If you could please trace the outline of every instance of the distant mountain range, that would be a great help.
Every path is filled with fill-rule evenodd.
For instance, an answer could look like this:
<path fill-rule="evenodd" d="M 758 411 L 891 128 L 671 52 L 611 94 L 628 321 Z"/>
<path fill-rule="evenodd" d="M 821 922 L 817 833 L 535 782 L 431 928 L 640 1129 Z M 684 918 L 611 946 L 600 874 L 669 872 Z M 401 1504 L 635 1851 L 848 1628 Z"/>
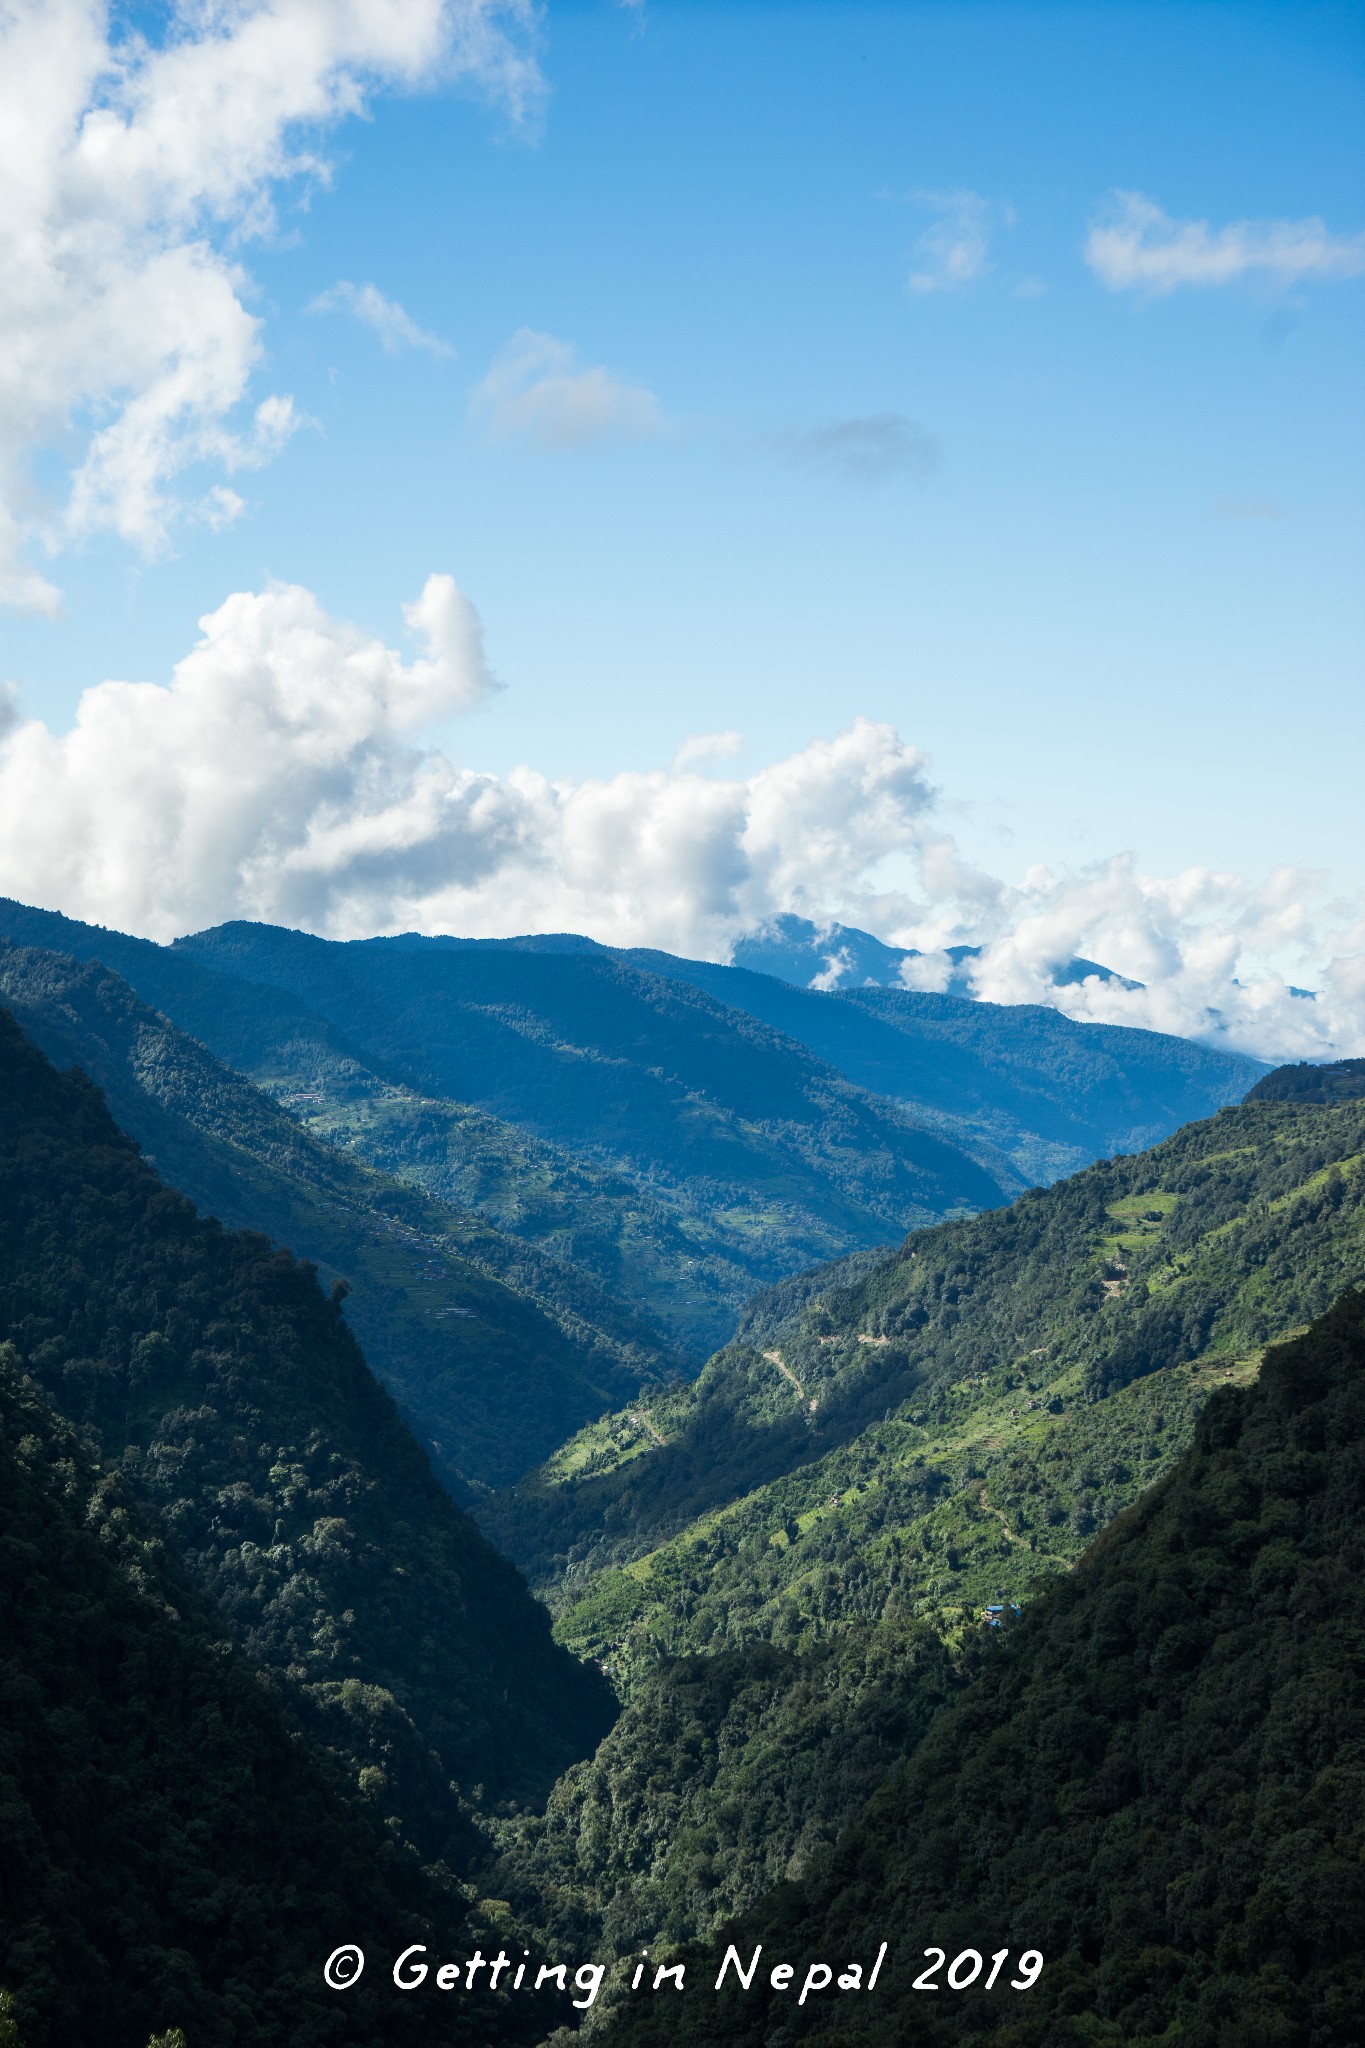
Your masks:
<path fill-rule="evenodd" d="M 428 1197 L 419 1187 L 362 1165 L 350 1152 L 317 1139 L 281 1106 L 148 1006 L 111 969 L 0 941 L 0 1000 L 58 1066 L 78 1065 L 100 1086 L 113 1114 L 163 1176 L 228 1227 L 261 1230 L 317 1264 L 325 1285 L 347 1284 L 346 1315 L 376 1370 L 399 1399 L 451 1488 L 505 1484 L 589 1419 L 684 1371 L 685 1360 L 658 1347 L 653 1331 L 585 1270 L 545 1256 L 497 1229 L 476 1212 Z"/>

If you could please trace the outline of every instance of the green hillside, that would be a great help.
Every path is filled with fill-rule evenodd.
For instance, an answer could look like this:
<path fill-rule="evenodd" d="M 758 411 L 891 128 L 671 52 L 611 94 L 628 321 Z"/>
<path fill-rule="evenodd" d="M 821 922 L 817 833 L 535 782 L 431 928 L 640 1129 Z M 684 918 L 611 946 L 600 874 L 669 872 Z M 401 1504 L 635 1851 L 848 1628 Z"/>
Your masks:
<path fill-rule="evenodd" d="M 165 1179 L 229 1227 L 261 1229 L 318 1266 L 325 1286 L 345 1279 L 347 1321 L 453 1486 L 506 1484 L 585 1421 L 631 1397 L 643 1383 L 677 1377 L 683 1361 L 658 1349 L 645 1326 L 581 1271 L 540 1256 L 466 1209 L 454 1209 L 312 1137 L 291 1115 L 140 1001 L 112 970 L 0 942 L 0 995 L 32 1039 L 60 1066 L 78 1064 L 100 1085 L 115 1117 Z"/>
<path fill-rule="evenodd" d="M 986 1607 L 1032 1604 L 1190 1445 L 1209 1395 L 1254 1381 L 1265 1341 L 1302 1325 L 1365 1271 L 1365 1099 L 1303 1106 L 1275 1101 L 1222 1113 L 1140 1158 L 1108 1162 L 1004 1211 L 922 1232 L 868 1273 L 829 1272 L 819 1293 L 788 1281 L 695 1385 L 592 1427 L 496 1506 L 501 1538 L 537 1560 L 562 1639 L 607 1665 L 627 1704 L 602 1747 L 556 1786 L 545 1815 L 516 1825 L 492 1886 L 549 1929 L 584 1929 L 609 1952 L 703 1936 L 828 1849 L 970 1670 Z"/>
<path fill-rule="evenodd" d="M 613 1716 L 602 1680 L 552 1644 L 545 1612 L 439 1484 L 310 1268 L 255 1234 L 229 1234 L 165 1187 L 116 1126 L 87 1078 L 57 1072 L 0 1012 L 0 1336 L 14 1343 L 21 1365 L 98 1461 L 162 1519 L 194 1583 L 242 1647 L 274 1677 L 314 1736 L 425 1851 L 467 1861 L 471 1840 L 464 1802 L 535 1798 L 566 1765 L 589 1752 Z"/>
<path fill-rule="evenodd" d="M 1182 1449 L 1209 1385 L 1247 1372 L 1262 1345 L 1305 1323 L 1365 1272 L 1365 1101 L 1320 1105 L 1265 1102 L 1227 1110 L 1135 1158 L 1110 1160 L 1002 1210 L 919 1233 L 866 1277 L 809 1301 L 779 1343 L 736 1342 L 717 1355 L 697 1382 L 592 1425 L 493 1506 L 485 1524 L 557 1602 L 561 1638 L 615 1665 L 620 1682 L 638 1660 L 723 1642 L 807 1640 L 904 1588 L 917 1612 L 965 1610 L 1059 1570 Z"/>
<path fill-rule="evenodd" d="M 613 2039 L 632 2042 L 971 2044 L 978 2048 L 1241 2048 L 1241 2044 L 1354 2048 L 1365 1990 L 1365 1757 L 1365 1297 L 1353 1292 L 1292 1343 L 1269 1352 L 1256 1387 L 1218 1392 L 1178 1464 L 977 1658 L 977 1676 L 826 1858 L 689 1958 L 687 1991 L 628 2001 Z M 763 1967 L 750 1992 L 711 1992 L 718 1958 L 732 1939 L 746 1962 L 761 1942 Z M 816 1960 L 832 1966 L 805 2003 L 765 1978 L 776 1961 L 794 1962 L 799 1986 Z M 839 1991 L 832 1976 L 856 1958 L 863 1977 L 883 1940 L 891 1953 L 876 1991 Z M 1033 1950 L 1043 1962 L 1032 1990 L 1014 1990 L 1021 1956 Z M 1003 1951 L 996 1988 L 949 1989 L 974 1975 L 981 1981 Z M 914 1989 L 927 1964 L 931 1991 Z"/>
<path fill-rule="evenodd" d="M 384 1825 L 382 1802 L 346 1789 L 338 1771 L 309 1747 L 280 1690 L 223 1641 L 215 1616 L 168 1558 L 164 1523 L 138 1510 L 119 1472 L 93 1468 L 72 1433 L 16 1375 L 13 1347 L 0 1346 L 0 1981 L 12 1998 L 8 2023 L 0 2007 L 0 2042 L 37 2048 L 145 2048 L 150 2034 L 179 2026 L 194 2048 L 304 2048 L 535 2040 L 555 2015 L 505 1999 L 407 2006 L 377 1973 L 342 2000 L 324 1990 L 320 1966 L 344 1934 L 392 1954 L 419 1938 L 445 1946 L 483 1932 L 458 1886 L 423 1865 Z"/>

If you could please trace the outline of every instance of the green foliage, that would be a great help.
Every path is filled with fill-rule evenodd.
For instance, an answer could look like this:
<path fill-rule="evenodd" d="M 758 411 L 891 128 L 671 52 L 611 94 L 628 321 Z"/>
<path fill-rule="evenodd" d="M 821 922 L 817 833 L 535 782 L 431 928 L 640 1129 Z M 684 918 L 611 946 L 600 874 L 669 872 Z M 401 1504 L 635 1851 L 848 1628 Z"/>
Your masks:
<path fill-rule="evenodd" d="M 1350 1293 L 1302 1337 L 1268 1354 L 1257 1386 L 1217 1393 L 1175 1469 L 978 1656 L 978 1674 L 826 1859 L 692 1959 L 698 1987 L 661 2017 L 656 2006 L 627 2009 L 617 2038 L 682 2042 L 968 2043 L 999 2048 L 1309 2043 L 1352 2048 L 1365 1989 L 1365 1764 L 1360 1749 L 1365 1703 L 1365 1297 Z M 884 1938 L 893 1946 L 886 1977 L 872 1998 L 817 1997 L 803 2007 L 759 1984 L 747 1995 L 707 1992 L 707 1965 L 730 1939 L 746 1954 L 761 1940 L 768 1960 L 869 1956 Z M 927 1998 L 911 1989 L 929 1943 L 947 1952 L 1041 1949 L 1047 1967 L 1027 1998 L 1003 1988 Z"/>
<path fill-rule="evenodd" d="M 573 1769 L 557 1784 L 544 1815 L 518 1819 L 490 1882 L 553 1941 L 576 1942 L 584 1953 L 624 1955 L 641 1945 L 704 1935 L 727 1915 L 755 1904 L 773 1885 L 798 1875 L 838 1834 L 896 1762 L 916 1743 L 955 1684 L 949 1652 L 937 1633 L 891 1613 L 876 1626 L 856 1624 L 803 1657 L 767 1644 L 668 1663 L 651 1671 L 594 1757 Z"/>
<path fill-rule="evenodd" d="M 971 1607 L 1072 1562 L 1087 1538 L 1180 1453 L 1209 1384 L 1316 1314 L 1365 1272 L 1365 1103 L 1320 1106 L 1264 1103 L 1226 1111 L 1136 1158 L 1107 1161 L 1005 1209 L 920 1232 L 863 1278 L 815 1297 L 775 1346 L 735 1342 L 716 1357 L 693 1387 L 636 1406 L 642 1424 L 595 1425 L 596 1458 L 579 1461 L 573 1445 L 485 1511 L 485 1526 L 556 1598 L 561 1636 L 611 1663 L 761 1635 L 793 1641 L 875 1607 L 893 1589 L 941 1609 Z M 592 1573 L 625 1569 L 638 1590 L 627 1615 L 620 1589 L 610 1599 L 626 1621 L 613 1640 L 604 1630 Z M 1143 1396 L 1139 1383 L 1159 1368 L 1162 1386 Z"/>
<path fill-rule="evenodd" d="M 111 1121 L 93 1086 L 78 1072 L 59 1076 L 0 1012 L 0 1319 L 33 1381 L 72 1423 L 101 1468 L 151 1509 L 239 1644 L 275 1676 L 316 1738 L 335 1753 L 352 1784 L 367 1770 L 384 1815 L 428 1851 L 467 1860 L 472 1836 L 455 1785 L 476 1801 L 533 1797 L 595 1742 L 613 1717 L 605 1686 L 551 1643 L 546 1613 L 440 1486 L 311 1270 L 257 1235 L 226 1233 L 165 1188 Z"/>
<path fill-rule="evenodd" d="M 537 2039 L 549 2015 L 513 2009 L 405 2008 L 378 1973 L 340 2000 L 323 1988 L 322 1963 L 342 1938 L 390 1955 L 415 1938 L 446 1944 L 474 1933 L 466 1897 L 447 1875 L 428 1868 L 344 1787 L 338 1770 L 310 1748 L 281 1687 L 224 1642 L 213 1613 L 169 1556 L 159 1524 L 143 1514 L 120 1477 L 93 1468 L 76 1439 L 6 1361 L 0 1364 L 0 1973 L 15 1990 L 0 1997 L 0 2042 L 7 2048 L 141 2048 L 148 2038 L 206 2048 L 319 2048 L 323 2046 Z"/>

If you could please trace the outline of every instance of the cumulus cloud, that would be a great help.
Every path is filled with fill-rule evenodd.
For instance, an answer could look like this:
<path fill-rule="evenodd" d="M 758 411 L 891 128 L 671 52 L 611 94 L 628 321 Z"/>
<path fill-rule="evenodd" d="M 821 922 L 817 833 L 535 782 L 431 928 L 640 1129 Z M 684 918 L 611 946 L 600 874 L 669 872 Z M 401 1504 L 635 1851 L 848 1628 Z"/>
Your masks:
<path fill-rule="evenodd" d="M 1140 192 L 1115 192 L 1108 217 L 1092 226 L 1085 245 L 1086 262 L 1110 290 L 1136 290 L 1163 297 L 1182 287 L 1217 287 L 1254 277 L 1281 288 L 1307 282 L 1339 280 L 1365 275 L 1365 233 L 1333 234 L 1318 217 L 1301 220 L 1242 220 L 1216 230 L 1205 220 L 1177 220 Z"/>
<path fill-rule="evenodd" d="M 1274 1060 L 1365 1054 L 1365 902 L 1331 902 L 1323 875 L 1295 866 L 1280 866 L 1258 881 L 1197 866 L 1167 877 L 1145 874 L 1126 853 L 1077 872 L 1058 873 L 1036 866 L 1014 887 L 998 883 L 969 901 L 953 886 L 914 905 L 885 899 L 878 906 L 887 937 L 925 950 L 905 971 L 907 986 L 945 988 L 951 968 L 946 945 L 973 941 L 982 952 L 965 967 L 975 995 L 990 1002 L 1043 1002 L 1081 1021 L 1123 1024 L 1221 1043 Z M 1094 976 L 1058 987 L 1054 975 L 1078 957 L 1099 962 L 1125 981 Z M 1316 990 L 1306 996 L 1291 977 L 1294 961 Z"/>
<path fill-rule="evenodd" d="M 310 301 L 309 313 L 348 312 L 377 335 L 386 353 L 396 353 L 406 347 L 425 351 L 439 358 L 451 358 L 456 353 L 449 345 L 417 324 L 400 304 L 386 298 L 371 282 L 359 287 L 344 279 Z"/>
<path fill-rule="evenodd" d="M 915 249 L 916 265 L 907 278 L 908 290 L 920 296 L 957 289 L 975 281 L 988 271 L 991 232 L 1000 217 L 1008 224 L 1012 216 L 1007 208 L 1003 213 L 991 201 L 971 190 L 958 188 L 944 191 L 918 191 L 909 195 L 910 202 L 932 210 L 937 217 L 919 238 Z"/>
<path fill-rule="evenodd" d="M 262 359 L 262 320 L 252 311 L 243 248 L 273 226 L 272 202 L 282 180 L 326 178 L 317 140 L 330 124 L 363 111 L 374 91 L 463 77 L 523 118 L 534 107 L 541 83 L 527 42 L 536 18 L 533 0 L 239 0 L 232 7 L 178 7 L 163 43 L 113 28 L 101 0 L 7 0 L 0 12 L 0 512 L 0 603 L 53 612 L 59 594 L 31 559 L 35 543 L 51 550 L 96 531 L 112 531 L 147 554 L 161 548 L 185 506 L 186 473 L 204 464 L 228 473 L 269 461 L 299 422 L 287 395 L 270 395 L 250 407 L 250 385 Z M 47 503 L 33 481 L 36 457 L 56 451 L 70 461 L 69 491 Z M 231 493 L 212 502 L 220 519 Z"/>
<path fill-rule="evenodd" d="M 1365 1054 L 1365 902 L 1333 902 L 1323 876 L 1284 866 L 1257 880 L 1197 867 L 1158 877 L 1124 854 L 1076 873 L 1035 868 L 1011 882 L 973 866 L 946 831 L 925 758 L 889 726 L 862 719 L 746 776 L 726 771 L 738 734 L 693 735 L 667 769 L 555 781 L 527 765 L 500 776 L 456 763 L 425 740 L 426 727 L 483 702 L 493 688 L 477 613 L 450 577 L 435 574 L 404 612 L 412 653 L 328 614 L 306 589 L 284 585 L 234 595 L 201 622 L 201 637 L 165 683 L 105 681 L 84 692 L 72 731 L 59 736 L 21 714 L 12 690 L 0 692 L 0 893 L 162 939 L 231 917 L 264 918 L 340 938 L 408 928 L 489 936 L 572 929 L 611 944 L 653 944 L 697 957 L 728 959 L 736 940 L 785 912 L 861 927 L 922 954 L 905 975 L 909 986 L 944 989 L 954 969 L 949 947 L 979 946 L 968 970 L 977 996 L 996 1002 L 1045 1002 L 1077 1018 L 1181 1033 L 1279 1058 Z M 1102 962 L 1135 985 L 1092 977 L 1058 986 L 1056 972 L 1078 957 Z M 833 953 L 824 979 L 837 984 L 846 967 Z M 913 878 L 903 891 L 884 886 L 893 869 Z"/>
<path fill-rule="evenodd" d="M 898 479 L 922 482 L 936 470 L 941 456 L 940 443 L 920 425 L 900 413 L 888 412 L 846 419 L 818 427 L 766 436 L 762 444 L 784 463 L 856 483 L 879 483 Z"/>
<path fill-rule="evenodd" d="M 574 346 L 551 335 L 523 327 L 506 344 L 473 394 L 472 411 L 495 441 L 522 436 L 545 450 L 560 451 L 603 439 L 640 440 L 657 437 L 667 429 L 659 400 L 645 387 L 621 381 L 603 367 L 579 368 Z"/>
<path fill-rule="evenodd" d="M 523 767 L 503 778 L 460 767 L 420 743 L 423 725 L 480 702 L 491 687 L 477 615 L 449 577 L 432 576 L 404 619 L 423 653 L 411 660 L 355 626 L 330 618 L 308 591 L 291 585 L 235 595 L 201 622 L 202 637 L 164 685 L 107 681 L 85 691 L 71 732 L 57 737 L 36 720 L 14 722 L 0 747 L 0 891 L 161 938 L 234 915 L 278 920 L 339 936 L 412 927 L 485 933 L 568 927 L 619 943 L 653 942 L 717 956 L 773 908 L 804 904 L 812 884 L 845 891 L 888 849 L 913 845 L 932 800 L 921 758 L 887 727 L 862 721 L 745 780 L 698 772 L 730 751 L 734 735 L 708 735 L 671 770 L 561 783 Z"/>

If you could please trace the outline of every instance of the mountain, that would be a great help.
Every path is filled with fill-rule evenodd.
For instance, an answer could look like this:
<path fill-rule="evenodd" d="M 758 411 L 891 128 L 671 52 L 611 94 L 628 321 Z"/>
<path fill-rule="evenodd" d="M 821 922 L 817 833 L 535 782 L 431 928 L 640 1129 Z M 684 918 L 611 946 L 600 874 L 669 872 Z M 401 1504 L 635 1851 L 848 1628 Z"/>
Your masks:
<path fill-rule="evenodd" d="M 75 1429 L 86 1454 L 163 1524 L 192 1583 L 237 1645 L 268 1673 L 313 1740 L 427 1856 L 445 1855 L 459 1869 L 473 1852 L 468 1804 L 533 1800 L 568 1763 L 589 1753 L 614 1716 L 603 1680 L 552 1643 L 545 1611 L 442 1488 L 310 1267 L 255 1233 L 228 1233 L 162 1184 L 80 1072 L 59 1074 L 0 1011 L 0 1327 L 34 1386 Z"/>
<path fill-rule="evenodd" d="M 342 2000 L 324 1989 L 321 1964 L 345 1935 L 394 1956 L 415 1939 L 450 1950 L 485 1931 L 458 1886 L 423 1864 L 384 1824 L 381 1803 L 346 1786 L 328 1758 L 313 1750 L 278 1686 L 225 1641 L 216 1615 L 169 1556 L 166 1524 L 139 1507 L 117 1470 L 100 1470 L 15 1370 L 13 1346 L 0 1345 L 0 1979 L 0 2041 L 37 2048 L 145 2048 L 150 2033 L 178 2026 L 195 2048 L 298 2048 L 303 2044 L 534 2042 L 556 2015 L 509 1999 L 411 2002 L 395 1996 L 379 1968 Z"/>
<path fill-rule="evenodd" d="M 1222 1111 L 1139 1156 L 1103 1162 L 1003 1209 L 917 1233 L 873 1270 L 768 1317 L 715 1356 L 698 1380 L 595 1423 L 485 1511 L 485 1526 L 557 1603 L 561 1637 L 625 1673 L 656 1656 L 760 1637 L 800 1639 L 903 1593 L 919 1611 L 959 1610 L 1025 1592 L 1039 1575 L 1067 1568 L 1091 1533 L 1130 1501 L 1181 1449 L 1211 1383 L 1250 1370 L 1260 1347 L 1308 1321 L 1365 1271 L 1365 1098 L 1318 1104 L 1265 1100 Z"/>
<path fill-rule="evenodd" d="M 151 1005 L 280 1100 L 315 1132 L 530 1244 L 544 1262 L 587 1268 L 625 1314 L 648 1325 L 660 1350 L 686 1353 L 692 1370 L 727 1334 L 755 1288 L 830 1256 L 892 1240 L 907 1223 L 999 1201 L 1015 1186 L 846 1082 L 801 1047 L 699 993 L 610 959 L 527 948 L 371 942 L 344 947 L 260 926 L 235 926 L 166 948 L 14 905 L 0 905 L 0 931 L 13 942 L 111 966 Z"/>
<path fill-rule="evenodd" d="M 792 1037 L 857 1085 L 897 1103 L 915 1119 L 989 1164 L 1013 1190 L 1058 1178 L 1102 1156 L 1145 1149 L 1182 1125 L 1238 1100 L 1265 1071 L 1263 1062 L 1166 1035 L 1127 1027 L 1081 1024 L 1039 1005 L 999 1005 L 897 988 L 798 989 L 768 974 L 636 951 L 623 956 L 649 971 L 685 980 Z"/>
<path fill-rule="evenodd" d="M 888 988 L 829 993 L 794 988 L 769 975 L 647 952 L 619 953 L 570 934 L 485 942 L 411 935 L 339 945 L 263 926 L 235 924 L 163 947 L 0 901 L 0 936 L 116 970 L 152 1006 L 274 1096 L 316 1135 L 531 1247 L 540 1265 L 531 1291 L 693 1369 L 727 1337 L 754 1291 L 813 1264 L 893 1240 L 908 1226 L 1000 1202 L 1102 1155 L 1140 1148 L 1241 1094 L 1265 1071 L 1260 1063 L 1157 1034 L 1073 1023 L 1050 1009 L 982 1004 Z"/>
<path fill-rule="evenodd" d="M 475 941 L 410 934 L 377 943 L 418 952 L 491 956 L 512 950 L 558 959 L 577 954 L 603 966 L 615 959 L 645 974 L 687 984 L 797 1042 L 857 1086 L 900 1104 L 916 1121 L 983 1161 L 1011 1192 L 1074 1170 L 1098 1156 L 1146 1148 L 1183 1124 L 1239 1099 L 1266 1070 L 1263 1061 L 1159 1033 L 1120 1026 L 1080 1024 L 1045 1006 L 996 1004 L 906 989 L 891 972 L 880 986 L 797 987 L 760 963 L 742 943 L 731 966 L 685 959 L 649 949 L 615 949 L 569 934 Z M 1059 985 L 1092 971 L 1105 979 L 1122 979 L 1079 959 L 1057 975 Z M 868 934 L 844 933 L 900 960 Z"/>
<path fill-rule="evenodd" d="M 233 924 L 177 942 L 174 950 L 200 963 L 277 987 L 302 1000 L 364 1050 L 430 1091 L 473 1103 L 556 1142 L 624 1164 L 639 1174 L 706 1181 L 748 1203 L 801 1204 L 839 1220 L 847 1232 L 880 1226 L 903 1209 L 938 1213 L 1000 1200 L 1002 1189 L 983 1169 L 852 1089 L 803 1050 L 692 987 L 599 954 L 556 954 L 510 946 L 450 947 L 375 940 L 338 944 L 268 927 Z"/>
<path fill-rule="evenodd" d="M 978 1652 L 976 1676 L 827 1856 L 687 1960 L 688 1992 L 625 2002 L 616 2037 L 632 2043 L 793 2041 L 971 2043 L 984 2048 L 1112 2048 L 1138 2043 L 1293 2044 L 1348 2048 L 1357 2041 L 1365 1978 L 1361 1841 L 1365 1834 L 1365 1603 L 1365 1297 L 1349 1293 L 1302 1337 L 1267 1354 L 1257 1385 L 1216 1393 L 1176 1467 L 1097 1540 L 1083 1560 Z M 760 1943 L 763 1963 L 750 1991 L 711 1991 L 718 1959 L 732 1941 L 746 1966 Z M 835 1987 L 835 1970 L 860 1985 L 883 1940 L 891 1952 L 872 1996 Z M 772 1990 L 766 1971 L 781 1959 L 817 1991 Z"/>
<path fill-rule="evenodd" d="M 168 1181 L 229 1227 L 260 1229 L 318 1265 L 326 1286 L 347 1282 L 345 1314 L 373 1367 L 398 1399 L 452 1488 L 505 1485 L 588 1420 L 636 1395 L 642 1383 L 677 1377 L 683 1361 L 652 1344 L 650 1331 L 579 1269 L 543 1259 L 469 1210 L 454 1209 L 312 1137 L 294 1117 L 147 1006 L 110 969 L 0 942 L 0 994 L 32 1040 L 58 1065 L 78 1064 L 102 1089 L 116 1119 Z"/>
<path fill-rule="evenodd" d="M 815 1865 L 974 1672 L 986 1613 L 1029 1612 L 1070 1576 L 1097 1532 L 1122 1515 L 1189 1449 L 1209 1397 L 1255 1382 L 1265 1340 L 1288 1334 L 1365 1276 L 1365 1096 L 1339 1100 L 1328 1074 L 1318 1104 L 1273 1099 L 1223 1112 L 1139 1158 L 1105 1163 L 1002 1211 L 916 1234 L 889 1260 L 782 1284 L 695 1385 L 592 1428 L 496 1505 L 489 1524 L 515 1545 L 557 1609 L 557 1633 L 609 1667 L 626 1705 L 600 1749 L 559 1781 L 544 1813 L 516 1823 L 491 1886 L 539 1926 L 619 1955 L 703 1937 Z"/>

